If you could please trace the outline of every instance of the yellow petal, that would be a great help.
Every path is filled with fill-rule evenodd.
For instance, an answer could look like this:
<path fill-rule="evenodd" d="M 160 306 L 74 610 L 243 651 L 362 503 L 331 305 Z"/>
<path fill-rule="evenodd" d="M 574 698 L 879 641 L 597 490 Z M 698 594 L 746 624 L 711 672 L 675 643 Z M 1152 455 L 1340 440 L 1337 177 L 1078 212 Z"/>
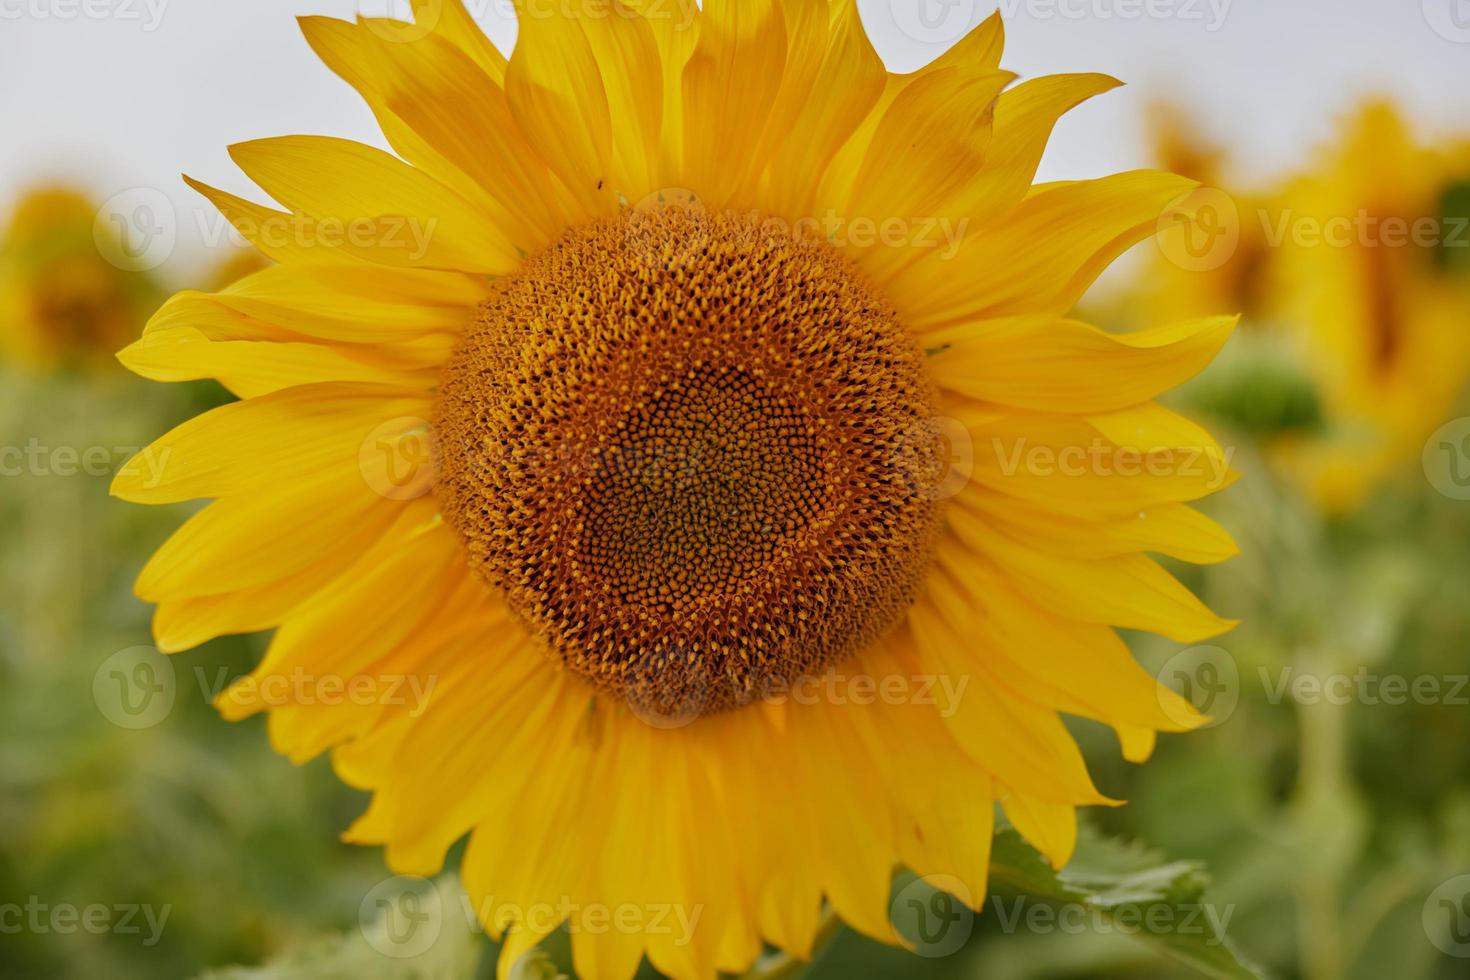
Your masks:
<path fill-rule="evenodd" d="M 883 113 L 844 212 L 878 221 L 888 217 L 913 218 L 945 213 L 946 206 L 958 191 L 970 185 L 982 166 L 996 98 L 1015 76 L 1010 72 L 950 69 L 928 72 L 904 88 Z"/>
<path fill-rule="evenodd" d="M 347 250 L 330 246 L 318 240 L 310 223 L 302 221 L 294 215 L 261 205 L 202 183 L 185 175 L 183 179 L 188 186 L 203 195 L 226 219 L 236 232 L 268 258 L 277 263 L 339 262 L 368 264 L 366 259 Z"/>
<path fill-rule="evenodd" d="M 827 47 L 818 73 L 790 129 L 794 136 L 781 143 L 767 170 L 767 191 L 774 213 L 813 217 L 817 189 L 830 163 L 877 103 L 887 83 L 887 72 L 868 38 L 854 4 L 845 2 L 835 5 Z"/>
<path fill-rule="evenodd" d="M 1107 558 L 1130 553 L 1151 552 L 1198 564 L 1214 564 L 1236 556 L 1240 550 L 1231 537 L 1219 524 L 1187 505 L 1178 503 L 1155 504 L 1145 510 L 1116 517 L 1084 519 L 1053 511 L 1027 501 L 1009 497 L 977 484 L 965 488 L 954 501 L 1015 539 L 1036 548 L 1085 559 Z"/>
<path fill-rule="evenodd" d="M 326 137 L 297 136 L 249 141 L 229 148 L 234 161 L 271 196 L 295 213 L 312 218 L 303 231 L 330 248 L 334 241 L 341 250 L 382 264 L 502 274 L 517 267 L 520 257 L 510 239 L 463 197 L 417 169 L 380 150 L 350 141 Z"/>
<path fill-rule="evenodd" d="M 957 250 L 929 250 L 922 261 L 905 269 L 904 275 L 885 284 L 911 329 L 922 332 L 989 318 L 1028 314 L 1062 314 L 1071 309 L 1100 273 L 1126 249 L 1154 231 L 1160 218 L 1194 183 L 1172 175 L 1140 170 L 1087 181 L 1037 186 L 1018 206 L 982 228 L 970 227 Z"/>
<path fill-rule="evenodd" d="M 1109 76 L 1093 74 L 1045 76 L 1025 81 L 1000 95 L 996 103 L 991 138 L 986 148 L 985 166 L 974 182 L 957 197 L 951 213 L 968 216 L 974 224 L 989 221 L 1021 201 L 1030 187 L 1053 127 L 1062 114 L 1084 101 L 1122 84 Z"/>
<path fill-rule="evenodd" d="M 221 593 L 255 586 L 286 577 L 324 558 L 359 522 L 379 520 L 383 512 L 395 512 L 403 505 L 379 495 L 367 486 L 355 461 L 351 465 L 333 467 L 288 487 L 277 487 L 270 493 L 217 500 L 190 519 L 159 548 L 141 572 L 134 590 L 141 599 L 152 602 Z"/>
<path fill-rule="evenodd" d="M 1135 515 L 1155 505 L 1195 500 L 1228 487 L 1234 477 L 1223 449 L 1202 430 L 1171 426 L 1183 419 L 1151 403 L 1131 410 L 1083 419 L 1016 414 L 986 417 L 968 405 L 947 406 L 957 420 L 956 438 L 967 444 L 957 448 L 968 475 L 984 486 L 1056 511 L 1088 519 Z"/>
<path fill-rule="evenodd" d="M 243 341 L 214 342 L 197 329 L 182 327 L 173 329 L 152 331 L 119 353 L 118 358 L 132 372 L 156 381 L 171 382 L 215 378 L 239 398 L 248 398 L 300 385 L 327 382 L 374 382 L 405 385 L 414 382 L 412 375 L 352 359 L 339 349 L 309 344 Z M 436 381 L 436 373 L 427 371 L 418 381 L 426 389 Z"/>
<path fill-rule="evenodd" d="M 710 208 L 723 209 L 760 161 L 755 159 L 758 134 L 763 133 L 779 93 L 789 44 L 780 0 L 707 0 L 701 12 L 699 36 L 684 72 L 682 90 L 685 180 Z"/>
<path fill-rule="evenodd" d="M 942 55 L 914 75 L 916 77 L 932 71 L 940 71 L 952 68 L 963 68 L 984 71 L 993 71 L 998 67 L 1003 53 L 1005 37 L 1001 12 L 997 10 L 969 32 Z"/>
<path fill-rule="evenodd" d="M 1075 414 L 1105 413 L 1149 401 L 1194 376 L 1212 361 L 1234 328 L 1238 317 L 1217 317 L 1132 333 L 1111 334 L 1075 321 L 1052 321 L 1037 325 L 1021 321 L 994 322 L 947 334 L 957 338 L 929 362 L 936 383 L 976 399 L 1039 411 Z"/>
<path fill-rule="evenodd" d="M 1196 643 L 1232 630 L 1238 623 L 1215 616 L 1202 602 L 1153 560 L 1140 554 L 1088 561 L 1046 554 L 1013 542 L 1000 534 L 990 534 L 983 539 L 985 552 L 1003 569 L 1017 589 L 1043 608 L 1066 609 L 1072 617 L 1093 623 L 1153 632 L 1183 643 Z M 969 540 L 973 547 L 979 540 L 973 537 Z"/>
<path fill-rule="evenodd" d="M 685 67 L 692 53 L 698 34 L 700 11 L 693 0 L 621 0 L 622 5 L 630 10 L 640 12 L 652 31 L 659 55 L 662 83 L 662 122 L 657 186 L 662 187 L 677 180 L 682 168 L 683 144 L 683 77 Z"/>
<path fill-rule="evenodd" d="M 1039 800 L 1019 793 L 1012 792 L 1002 796 L 1002 804 L 1008 818 L 1019 833 L 1046 856 L 1054 869 L 1059 870 L 1070 860 L 1075 850 L 1077 838 L 1077 822 L 1075 808 Z"/>
<path fill-rule="evenodd" d="M 520 249 L 533 252 L 552 242 L 566 222 L 566 211 L 545 163 L 517 127 L 502 85 L 474 58 L 446 39 L 432 34 L 407 44 L 392 41 L 363 26 L 322 17 L 301 18 L 303 34 L 321 59 L 361 94 L 371 107 L 391 145 L 405 159 L 469 199 L 490 203 L 495 222 Z"/>
<path fill-rule="evenodd" d="M 582 4 L 574 0 L 568 10 L 526 10 L 524 0 L 518 3 L 520 33 L 506 73 L 506 93 L 517 123 L 570 193 L 589 214 L 611 213 L 617 204 L 612 169 L 613 120 L 599 64 L 576 9 Z M 596 14 L 592 31 L 600 35 L 604 51 L 619 70 L 635 64 L 650 68 L 651 36 L 637 33 L 635 21 L 622 19 L 616 12 L 604 10 Z M 634 108 L 626 98 L 618 102 L 619 111 Z M 619 79 L 619 85 L 626 89 L 632 79 Z M 627 54 L 635 61 L 622 63 L 621 55 Z M 623 21 L 621 30 L 607 21 Z M 625 93 L 631 99 L 647 92 Z"/>
<path fill-rule="evenodd" d="M 225 405 L 184 422 L 142 451 L 119 471 L 110 489 L 113 495 L 138 503 L 166 503 L 208 497 L 251 495 L 266 492 L 330 466 L 356 467 L 368 439 L 385 440 L 425 426 L 424 417 L 433 410 L 428 394 L 377 385 L 329 383 L 303 386 Z"/>
<path fill-rule="evenodd" d="M 303 336 L 373 345 L 398 344 L 435 331 L 457 338 L 473 319 L 475 307 L 489 294 L 485 281 L 456 273 L 417 269 L 392 269 L 364 264 L 340 265 L 292 265 L 275 266 L 239 280 L 208 298 L 259 321 L 276 324 Z M 395 351 L 395 360 L 402 361 L 404 354 Z"/>
<path fill-rule="evenodd" d="M 1030 693 L 1049 708 L 1112 725 L 1171 731 L 1190 730 L 1206 721 L 1185 701 L 1141 667 L 1114 630 L 1104 625 L 1082 622 L 1037 605 L 1011 584 L 1004 569 L 974 556 L 971 543 L 980 528 L 969 524 L 955 532 L 958 540 L 942 546 L 939 557 L 943 571 L 933 589 L 935 606 L 959 635 L 975 637 L 973 655 L 981 657 L 1012 688 Z M 951 654 L 951 669 L 959 669 L 970 649 Z"/>
<path fill-rule="evenodd" d="M 971 757 L 1001 782 L 1019 787 L 1051 801 L 1081 805 L 1108 804 L 1108 798 L 1099 793 L 1089 777 L 1081 752 L 1055 712 L 1043 708 L 1001 682 L 982 660 L 974 660 L 967 671 L 957 673 L 942 668 L 943 675 L 966 684 L 961 695 L 945 708 L 949 729 Z M 965 643 L 933 610 L 920 603 L 912 609 L 909 619 L 913 644 L 925 664 L 944 664 L 947 653 L 964 649 Z"/>

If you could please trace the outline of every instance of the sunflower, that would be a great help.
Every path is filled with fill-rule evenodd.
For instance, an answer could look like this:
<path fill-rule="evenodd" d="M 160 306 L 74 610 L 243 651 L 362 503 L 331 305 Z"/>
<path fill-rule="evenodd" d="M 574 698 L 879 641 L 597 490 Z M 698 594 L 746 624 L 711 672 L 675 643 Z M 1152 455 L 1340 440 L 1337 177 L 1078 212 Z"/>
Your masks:
<path fill-rule="evenodd" d="M 1270 314 L 1302 352 L 1301 360 L 1317 388 L 1327 427 L 1324 437 L 1283 446 L 1278 458 L 1329 511 L 1357 508 L 1373 488 L 1419 454 L 1427 437 L 1450 417 L 1470 378 L 1470 337 L 1465 310 L 1470 309 L 1470 203 L 1470 145 L 1450 143 L 1427 145 L 1415 137 L 1390 104 L 1374 103 L 1361 108 L 1312 171 L 1292 181 L 1283 193 L 1280 220 L 1273 222 L 1279 285 Z"/>
<path fill-rule="evenodd" d="M 1273 291 L 1267 216 L 1279 209 L 1269 194 L 1243 186 L 1224 147 L 1208 138 L 1191 112 L 1174 103 L 1156 103 L 1149 114 L 1153 159 L 1160 168 L 1200 182 L 1161 222 L 1152 249 L 1147 250 L 1142 270 L 1126 285 L 1117 301 L 1106 306 L 1107 313 L 1122 323 L 1161 324 L 1204 314 L 1240 313 L 1249 321 L 1263 312 L 1264 304 Z"/>
<path fill-rule="evenodd" d="M 10 361 L 44 373 L 60 367 L 108 365 L 115 350 L 135 337 L 149 310 L 162 298 L 146 276 L 113 266 L 99 250 L 95 225 L 97 207 L 80 191 L 61 186 L 35 188 L 21 196 L 0 241 L 0 346 Z"/>
<path fill-rule="evenodd" d="M 175 295 L 120 359 L 151 379 L 217 378 L 241 398 L 167 434 L 118 478 L 114 493 L 148 504 L 212 497 L 152 558 L 137 580 L 162 650 L 177 652 L 220 634 L 277 629 L 261 665 L 218 699 L 230 720 L 267 711 L 272 744 L 298 763 L 329 750 L 341 779 L 374 795 L 346 839 L 382 846 L 394 871 L 433 875 L 463 837 L 462 878 L 507 967 L 565 923 L 579 975 L 626 979 L 644 956 L 665 975 L 695 978 L 746 969 L 768 944 L 806 958 L 825 914 L 890 942 L 889 887 L 896 866 L 938 876 L 978 908 L 998 809 L 1059 867 L 1075 847 L 1077 806 L 1105 804 L 1060 716 L 1077 715 L 1114 727 L 1128 760 L 1148 757 L 1157 732 L 1196 728 L 1203 717 L 1134 662 L 1114 626 L 1195 642 L 1229 629 L 1149 555 L 1212 563 L 1234 553 L 1229 536 L 1187 504 L 1231 480 L 1224 450 L 1203 430 L 1151 400 L 1205 366 L 1234 325 L 1224 317 L 1115 337 L 1065 316 L 1094 278 L 1193 185 L 1162 172 L 1033 185 L 1034 172 L 1056 118 L 1117 82 L 1087 73 L 1016 81 L 999 67 L 1002 25 L 993 17 L 923 71 L 888 74 L 849 0 L 712 0 L 522 6 L 518 44 L 507 62 L 453 1 L 415 3 L 417 22 L 302 20 L 311 47 L 367 100 L 397 155 L 338 139 L 291 137 L 235 145 L 232 157 L 283 209 L 193 184 L 276 264 L 218 292 Z M 659 928 L 654 909 L 683 911 L 692 929 Z"/>

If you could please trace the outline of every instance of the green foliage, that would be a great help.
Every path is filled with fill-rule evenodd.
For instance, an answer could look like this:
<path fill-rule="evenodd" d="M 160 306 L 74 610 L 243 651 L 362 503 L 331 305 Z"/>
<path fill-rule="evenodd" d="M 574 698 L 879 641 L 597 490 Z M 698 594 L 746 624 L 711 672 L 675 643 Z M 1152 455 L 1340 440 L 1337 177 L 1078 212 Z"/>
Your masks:
<path fill-rule="evenodd" d="M 997 832 L 992 851 L 992 881 L 1028 896 L 1084 914 L 1073 917 L 1079 921 L 1092 920 L 1105 929 L 1112 928 L 1147 941 L 1200 974 L 1220 980 L 1258 980 L 1264 975 L 1235 949 L 1225 932 L 1232 909 L 1206 900 L 1207 875 L 1199 862 L 1166 862 L 1147 849 L 1084 833 L 1076 857 L 1059 873 L 1012 828 Z"/>
<path fill-rule="evenodd" d="M 292 946 L 261 967 L 232 967 L 203 973 L 197 980 L 361 980 L 367 976 L 379 980 L 472 980 L 482 947 L 479 933 L 456 914 L 463 894 L 452 876 L 436 884 L 435 914 L 431 923 L 436 933 L 423 949 L 399 949 L 394 933 L 394 919 L 421 913 L 407 907 L 410 894 L 402 894 L 357 929 Z M 556 974 L 536 971 L 545 958 L 527 958 L 527 968 L 515 980 L 555 980 Z"/>

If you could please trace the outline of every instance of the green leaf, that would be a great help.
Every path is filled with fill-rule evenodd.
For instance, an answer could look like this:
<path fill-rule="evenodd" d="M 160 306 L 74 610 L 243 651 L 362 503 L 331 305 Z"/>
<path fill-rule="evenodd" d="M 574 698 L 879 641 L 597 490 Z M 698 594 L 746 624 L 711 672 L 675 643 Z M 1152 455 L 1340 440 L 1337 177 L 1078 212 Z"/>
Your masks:
<path fill-rule="evenodd" d="M 1074 931 L 1080 927 L 1125 933 L 1145 941 L 1203 975 L 1224 980 L 1262 980 L 1264 973 L 1237 953 L 1225 933 L 1234 908 L 1204 900 L 1208 877 L 1200 865 L 1193 862 L 1164 862 L 1144 848 L 1103 838 L 1084 827 L 1075 858 L 1059 873 L 1011 827 L 998 831 L 992 848 L 991 883 L 1023 895 L 1008 905 L 999 895 L 989 902 L 1003 929 Z"/>

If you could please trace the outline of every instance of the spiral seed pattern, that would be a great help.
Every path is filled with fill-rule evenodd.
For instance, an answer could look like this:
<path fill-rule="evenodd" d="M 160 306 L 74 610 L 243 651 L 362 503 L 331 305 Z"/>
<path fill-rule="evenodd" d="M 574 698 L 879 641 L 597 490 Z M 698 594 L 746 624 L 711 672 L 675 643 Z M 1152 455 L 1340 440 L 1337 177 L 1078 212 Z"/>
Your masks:
<path fill-rule="evenodd" d="M 939 524 L 938 504 L 913 476 L 936 465 L 924 433 L 935 408 L 920 349 L 854 267 L 825 242 L 792 235 L 753 216 L 710 215 L 695 206 L 639 208 L 572 231 L 496 286 L 446 368 L 435 428 L 442 460 L 436 495 L 477 569 L 496 586 L 556 659 L 602 689 L 660 716 L 704 714 L 746 703 L 779 683 L 821 671 L 876 640 L 913 600 Z"/>

